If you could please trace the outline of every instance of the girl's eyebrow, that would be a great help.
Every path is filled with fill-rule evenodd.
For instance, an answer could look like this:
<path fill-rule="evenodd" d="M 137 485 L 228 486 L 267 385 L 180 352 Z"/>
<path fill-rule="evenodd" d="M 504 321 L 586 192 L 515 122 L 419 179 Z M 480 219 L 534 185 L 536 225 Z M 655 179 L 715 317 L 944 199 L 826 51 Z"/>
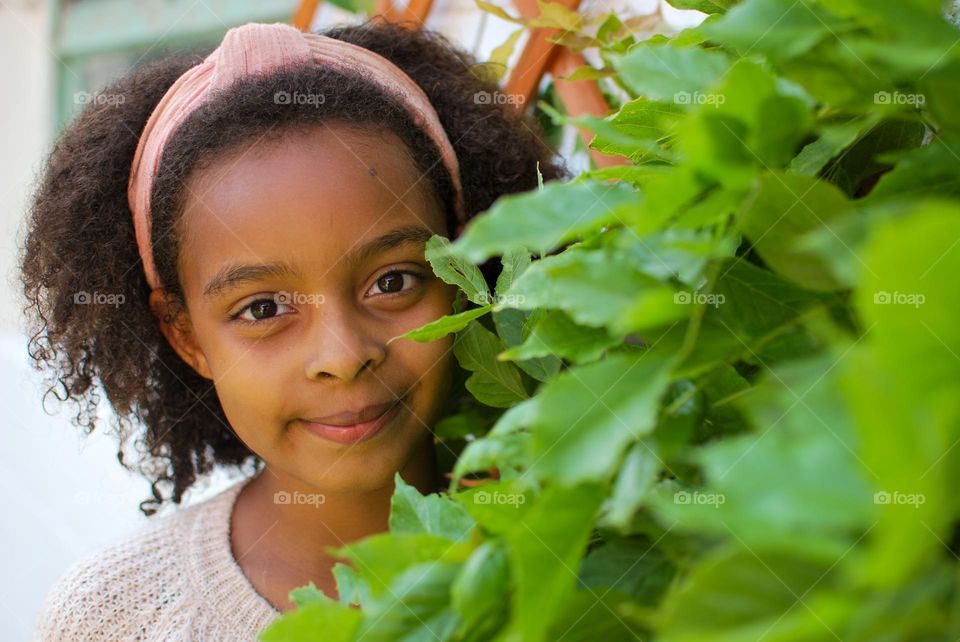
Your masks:
<path fill-rule="evenodd" d="M 278 261 L 262 264 L 227 264 L 220 268 L 203 289 L 203 296 L 210 298 L 220 296 L 227 291 L 245 284 L 269 278 L 300 278 L 300 273 L 294 266 L 284 261 Z M 369 241 L 345 255 L 343 260 L 352 265 L 358 264 L 376 254 L 407 244 L 424 245 L 433 233 L 425 227 L 411 224 L 399 227 Z"/>

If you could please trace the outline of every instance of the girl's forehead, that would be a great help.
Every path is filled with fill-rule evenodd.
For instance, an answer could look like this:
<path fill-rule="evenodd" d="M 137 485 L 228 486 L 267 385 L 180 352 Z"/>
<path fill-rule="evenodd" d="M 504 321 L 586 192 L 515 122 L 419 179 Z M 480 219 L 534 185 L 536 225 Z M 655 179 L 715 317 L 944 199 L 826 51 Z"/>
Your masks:
<path fill-rule="evenodd" d="M 391 190 L 397 185 L 425 183 L 406 146 L 395 133 L 371 127 L 364 129 L 322 123 L 308 129 L 291 131 L 279 135 L 271 132 L 252 138 L 214 159 L 190 177 L 187 204 L 196 199 L 215 206 L 249 198 L 254 189 L 261 192 L 273 185 L 282 186 L 284 192 L 294 191 L 305 195 L 324 188 L 330 197 L 340 194 L 353 198 L 362 198 L 364 194 L 379 187 Z M 335 190 L 326 189 L 331 185 L 336 186 Z"/>
<path fill-rule="evenodd" d="M 180 264 L 185 282 L 191 272 L 208 273 L 244 254 L 247 258 L 287 256 L 288 260 L 336 261 L 360 240 L 402 226 L 420 226 L 434 233 L 445 234 L 443 212 L 429 197 L 427 178 L 420 176 L 399 138 L 354 130 L 319 127 L 286 139 L 260 144 L 255 141 L 211 164 L 188 185 L 181 224 L 182 236 Z"/>

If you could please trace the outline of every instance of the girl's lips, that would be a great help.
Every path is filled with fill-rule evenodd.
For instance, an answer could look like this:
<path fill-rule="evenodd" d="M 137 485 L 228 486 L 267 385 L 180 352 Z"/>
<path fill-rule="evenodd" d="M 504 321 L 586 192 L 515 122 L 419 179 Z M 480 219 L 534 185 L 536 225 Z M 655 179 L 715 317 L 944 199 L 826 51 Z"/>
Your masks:
<path fill-rule="evenodd" d="M 323 438 L 340 443 L 356 443 L 372 437 L 388 424 L 400 411 L 405 401 L 405 396 L 396 402 L 380 415 L 368 421 L 349 425 L 338 425 L 328 424 L 302 419 L 301 423 L 311 432 Z"/>

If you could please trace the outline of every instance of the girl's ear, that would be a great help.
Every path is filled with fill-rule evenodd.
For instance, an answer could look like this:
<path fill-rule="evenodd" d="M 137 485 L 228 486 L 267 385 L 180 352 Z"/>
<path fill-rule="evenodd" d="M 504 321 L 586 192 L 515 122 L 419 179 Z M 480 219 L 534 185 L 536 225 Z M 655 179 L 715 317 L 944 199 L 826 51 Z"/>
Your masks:
<path fill-rule="evenodd" d="M 158 320 L 161 331 L 177 354 L 201 376 L 212 381 L 213 377 L 204 354 L 196 341 L 188 313 L 179 306 L 174 304 L 164 289 L 160 288 L 152 290 L 149 296 L 149 305 L 154 315 Z"/>

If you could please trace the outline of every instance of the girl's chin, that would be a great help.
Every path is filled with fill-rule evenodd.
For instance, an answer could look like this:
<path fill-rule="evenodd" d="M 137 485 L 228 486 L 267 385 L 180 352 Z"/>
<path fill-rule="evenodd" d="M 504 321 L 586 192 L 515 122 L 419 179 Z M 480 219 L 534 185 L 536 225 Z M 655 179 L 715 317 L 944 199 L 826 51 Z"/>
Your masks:
<path fill-rule="evenodd" d="M 312 486 L 346 493 L 371 491 L 392 483 L 394 474 L 417 460 L 432 461 L 433 435 L 421 422 L 410 416 L 410 410 L 402 408 L 398 416 L 370 437 L 351 443 L 345 443 L 318 435 L 299 422 L 294 422 L 290 429 L 298 435 L 286 445 L 288 465 L 301 473 L 297 475 Z"/>

